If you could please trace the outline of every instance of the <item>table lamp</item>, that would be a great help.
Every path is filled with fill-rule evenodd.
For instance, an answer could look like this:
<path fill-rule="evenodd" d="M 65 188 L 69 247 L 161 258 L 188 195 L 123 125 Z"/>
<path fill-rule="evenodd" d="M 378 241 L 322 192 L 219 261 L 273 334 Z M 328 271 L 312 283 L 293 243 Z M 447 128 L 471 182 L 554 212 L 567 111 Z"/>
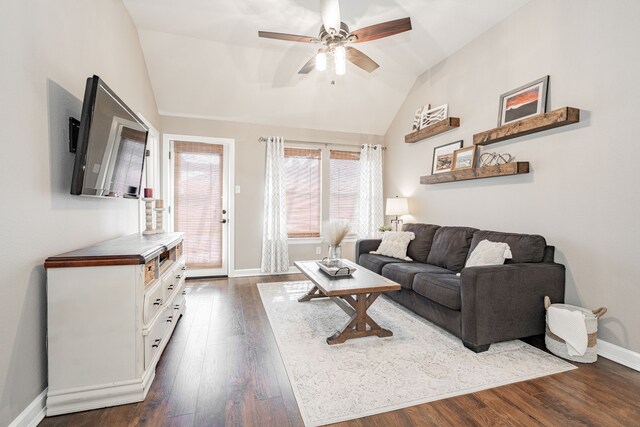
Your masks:
<path fill-rule="evenodd" d="M 395 198 L 387 198 L 386 203 L 386 215 L 395 216 L 395 219 L 390 220 L 392 224 L 395 223 L 395 231 L 397 231 L 398 224 L 403 222 L 403 220 L 398 218 L 399 216 L 408 214 L 408 202 L 407 198 L 401 198 L 396 196 Z"/>

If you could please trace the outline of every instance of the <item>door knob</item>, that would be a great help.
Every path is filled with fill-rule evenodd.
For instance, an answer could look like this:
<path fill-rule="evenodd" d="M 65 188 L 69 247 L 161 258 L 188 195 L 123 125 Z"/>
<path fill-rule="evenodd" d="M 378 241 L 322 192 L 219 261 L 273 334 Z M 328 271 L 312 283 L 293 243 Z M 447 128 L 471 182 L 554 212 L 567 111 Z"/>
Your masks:
<path fill-rule="evenodd" d="M 224 219 L 220 220 L 220 222 L 224 224 L 227 223 L 227 219 Z"/>

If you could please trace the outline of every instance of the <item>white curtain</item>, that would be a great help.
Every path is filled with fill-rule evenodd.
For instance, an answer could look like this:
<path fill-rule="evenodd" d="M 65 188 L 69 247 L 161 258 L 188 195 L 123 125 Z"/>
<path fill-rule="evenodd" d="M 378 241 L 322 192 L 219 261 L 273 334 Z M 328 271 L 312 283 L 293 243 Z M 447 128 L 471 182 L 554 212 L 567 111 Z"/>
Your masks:
<path fill-rule="evenodd" d="M 384 224 L 383 207 L 382 159 L 382 145 L 364 145 L 361 151 L 360 158 L 360 182 L 358 238 L 371 238 L 376 236 L 378 228 Z"/>
<path fill-rule="evenodd" d="M 261 271 L 267 273 L 286 272 L 289 268 L 287 233 L 286 197 L 285 184 L 284 143 L 283 137 L 269 137 L 266 143 L 267 149 L 265 171 L 264 212 Z"/>

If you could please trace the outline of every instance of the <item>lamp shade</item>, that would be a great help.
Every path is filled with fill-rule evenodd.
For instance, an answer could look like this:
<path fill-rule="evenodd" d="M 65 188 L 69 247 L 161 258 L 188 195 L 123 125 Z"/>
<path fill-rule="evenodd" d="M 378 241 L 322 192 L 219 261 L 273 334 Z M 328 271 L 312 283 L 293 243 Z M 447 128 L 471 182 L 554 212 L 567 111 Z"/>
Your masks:
<path fill-rule="evenodd" d="M 407 198 L 402 198 L 397 197 L 393 198 L 388 198 L 386 201 L 386 215 L 393 215 L 397 216 L 409 214 L 408 207 L 408 202 Z"/>

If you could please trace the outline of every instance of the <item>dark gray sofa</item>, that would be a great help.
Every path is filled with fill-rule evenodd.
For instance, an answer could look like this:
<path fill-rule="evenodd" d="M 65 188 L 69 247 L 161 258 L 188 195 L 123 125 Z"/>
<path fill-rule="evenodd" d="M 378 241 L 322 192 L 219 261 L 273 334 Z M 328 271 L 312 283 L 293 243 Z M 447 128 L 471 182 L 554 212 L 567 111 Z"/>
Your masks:
<path fill-rule="evenodd" d="M 486 351 L 491 343 L 543 334 L 545 329 L 544 296 L 548 295 L 553 302 L 564 302 L 565 270 L 563 265 L 554 262 L 554 247 L 547 245 L 543 236 L 488 231 L 467 227 L 442 227 L 430 224 L 405 224 L 402 231 L 413 231 L 416 237 L 408 246 L 407 255 L 414 261 L 408 261 L 368 253 L 377 249 L 381 239 L 358 240 L 356 244 L 356 262 L 361 266 L 399 283 L 403 289 L 384 294 L 423 317 L 462 339 L 464 346 L 476 352 Z M 498 266 L 481 266 L 464 268 L 466 260 L 478 243 L 485 239 L 509 244 L 513 258 Z"/>

